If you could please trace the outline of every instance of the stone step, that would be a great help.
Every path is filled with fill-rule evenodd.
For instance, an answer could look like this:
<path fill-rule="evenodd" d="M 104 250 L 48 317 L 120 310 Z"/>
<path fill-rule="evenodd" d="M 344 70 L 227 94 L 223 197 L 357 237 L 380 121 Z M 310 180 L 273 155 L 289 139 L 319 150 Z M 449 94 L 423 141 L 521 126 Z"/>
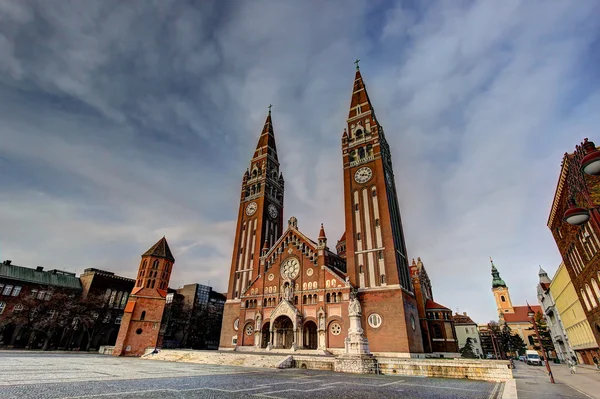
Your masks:
<path fill-rule="evenodd" d="M 178 350 L 164 349 L 155 354 L 145 355 L 145 359 L 170 361 L 175 362 L 185 362 L 201 364 L 224 365 L 261 368 L 279 368 L 288 359 L 289 355 L 270 355 L 250 354 L 231 352 L 218 352 L 198 351 Z"/>

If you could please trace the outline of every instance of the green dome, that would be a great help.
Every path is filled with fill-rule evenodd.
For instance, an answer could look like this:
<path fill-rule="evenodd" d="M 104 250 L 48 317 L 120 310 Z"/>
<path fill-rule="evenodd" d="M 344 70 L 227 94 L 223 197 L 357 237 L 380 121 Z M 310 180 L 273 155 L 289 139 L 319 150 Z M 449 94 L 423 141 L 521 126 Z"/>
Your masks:
<path fill-rule="evenodd" d="M 493 277 L 492 283 L 492 287 L 494 288 L 501 287 L 506 287 L 506 284 L 502 278 L 501 278 L 499 273 L 492 261 L 492 269 L 491 273 Z"/>

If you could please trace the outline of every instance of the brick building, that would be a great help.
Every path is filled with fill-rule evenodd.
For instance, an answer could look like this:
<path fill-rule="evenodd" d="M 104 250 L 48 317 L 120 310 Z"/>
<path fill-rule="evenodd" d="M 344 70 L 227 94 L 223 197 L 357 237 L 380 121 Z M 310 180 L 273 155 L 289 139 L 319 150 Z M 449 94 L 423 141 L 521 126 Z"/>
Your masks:
<path fill-rule="evenodd" d="M 47 338 L 42 327 L 37 326 L 39 321 L 49 317 L 47 314 L 39 314 L 34 318 L 28 319 L 27 323 L 14 321 L 17 312 L 25 312 L 24 304 L 34 304 L 38 302 L 44 305 L 40 307 L 50 312 L 55 311 L 60 308 L 60 304 L 54 302 L 59 297 L 66 295 L 80 296 L 82 289 L 80 280 L 72 273 L 56 269 L 45 271 L 42 266 L 31 268 L 14 265 L 10 260 L 6 260 L 0 264 L 0 346 L 31 348 L 41 348 Z M 68 345 L 69 337 L 63 334 L 64 328 L 59 328 L 49 339 L 49 347 L 59 347 Z"/>
<path fill-rule="evenodd" d="M 410 271 L 416 299 L 422 335 L 424 351 L 430 353 L 458 353 L 458 344 L 452 311 L 446 307 L 437 303 L 433 299 L 433 295 L 431 283 L 420 257 L 417 261 L 413 259 Z"/>
<path fill-rule="evenodd" d="M 82 348 L 98 349 L 101 346 L 111 346 L 115 345 L 118 333 L 129 294 L 132 290 L 135 284 L 135 280 L 133 279 L 117 275 L 113 272 L 92 268 L 86 268 L 79 278 L 82 288 L 82 298 L 93 296 L 101 298 L 101 305 L 98 309 L 98 317 L 92 338 L 88 346 L 86 334 L 81 336 L 78 346 Z"/>
<path fill-rule="evenodd" d="M 141 356 L 149 348 L 155 348 L 160 345 L 161 336 L 159 337 L 167 293 L 168 285 L 175 260 L 164 236 L 152 247 L 142 255 L 135 285 L 128 298 L 113 353 L 114 356 Z"/>
<path fill-rule="evenodd" d="M 599 254 L 600 246 L 600 215 L 597 207 L 600 203 L 600 177 L 583 173 L 581 169 L 581 161 L 588 151 L 593 151 L 597 147 L 587 139 L 572 153 L 566 153 L 563 158 L 561 169 L 547 224 L 554 238 L 579 300 L 583 305 L 586 318 L 593 332 L 597 347 L 578 351 L 578 355 L 588 364 L 594 356 L 600 357 L 600 352 L 597 348 L 600 343 L 600 258 Z M 575 226 L 566 222 L 564 218 L 566 210 L 577 206 L 588 209 L 589 220 L 582 224 Z"/>
<path fill-rule="evenodd" d="M 285 184 L 281 171 L 270 110 L 249 167 L 243 176 L 237 224 L 220 343 L 221 349 L 256 350 L 263 348 L 317 349 L 334 353 L 348 352 L 355 344 L 376 353 L 424 353 L 418 302 L 411 279 L 389 146 L 370 100 L 360 70 L 356 69 L 347 123 L 341 138 L 345 232 L 336 245 L 336 252 L 330 250 L 323 225 L 315 241 L 299 230 L 297 218 L 291 217 L 284 226 L 283 207 Z"/>

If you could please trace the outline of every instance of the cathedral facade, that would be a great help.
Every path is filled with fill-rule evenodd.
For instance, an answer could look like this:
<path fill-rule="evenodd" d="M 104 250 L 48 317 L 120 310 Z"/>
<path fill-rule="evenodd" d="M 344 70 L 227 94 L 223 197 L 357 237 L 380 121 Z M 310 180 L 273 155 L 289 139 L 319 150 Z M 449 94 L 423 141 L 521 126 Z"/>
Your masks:
<path fill-rule="evenodd" d="M 341 138 L 341 148 L 343 161 L 345 232 L 332 251 L 322 225 L 316 241 L 301 231 L 295 216 L 284 222 L 283 211 L 285 186 L 279 163 L 272 120 L 269 112 L 248 170 L 243 175 L 237 226 L 233 249 L 231 268 L 220 341 L 220 349 L 250 350 L 270 349 L 319 350 L 340 354 L 348 352 L 352 337 L 358 336 L 372 353 L 424 353 L 424 334 L 418 304 L 424 302 L 414 288 L 408 260 L 389 146 L 368 95 L 360 72 L 357 66 L 346 127 Z"/>

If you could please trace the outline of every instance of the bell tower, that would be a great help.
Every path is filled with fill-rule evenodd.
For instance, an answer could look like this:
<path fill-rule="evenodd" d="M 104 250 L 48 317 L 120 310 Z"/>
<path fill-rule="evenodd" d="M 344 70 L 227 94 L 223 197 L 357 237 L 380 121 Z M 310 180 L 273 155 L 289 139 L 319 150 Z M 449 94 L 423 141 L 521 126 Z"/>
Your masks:
<path fill-rule="evenodd" d="M 115 356 L 141 356 L 149 348 L 155 348 L 159 343 L 159 333 L 166 300 L 168 286 L 173 265 L 175 261 L 165 237 L 164 237 L 142 255 L 135 286 L 130 295 L 125 308 L 113 354 Z"/>
<path fill-rule="evenodd" d="M 490 258 L 491 265 L 492 283 L 492 290 L 497 306 L 498 313 L 500 319 L 503 319 L 503 315 L 507 313 L 511 314 L 514 313 L 514 310 L 510 296 L 509 290 L 505 282 L 500 276 L 499 272 L 495 266 L 492 259 Z"/>
<path fill-rule="evenodd" d="M 342 146 L 344 186 L 346 255 L 347 271 L 351 283 L 358 288 L 359 299 L 363 305 L 367 337 L 372 351 L 423 352 L 419 316 L 411 280 L 390 151 L 383 129 L 376 116 L 357 62 L 347 124 L 342 137 Z M 385 344 L 389 337 L 396 337 L 392 344 Z"/>
<path fill-rule="evenodd" d="M 240 298 L 243 293 L 261 273 L 260 266 L 261 251 L 263 247 L 270 248 L 281 235 L 283 230 L 284 179 L 280 169 L 275 141 L 271 112 L 271 105 L 249 167 L 243 175 L 236 231 L 234 242 L 226 304 L 224 309 L 222 333 L 220 347 L 226 347 L 235 346 L 231 341 L 230 337 L 236 334 L 233 324 L 233 320 L 240 315 Z"/>

